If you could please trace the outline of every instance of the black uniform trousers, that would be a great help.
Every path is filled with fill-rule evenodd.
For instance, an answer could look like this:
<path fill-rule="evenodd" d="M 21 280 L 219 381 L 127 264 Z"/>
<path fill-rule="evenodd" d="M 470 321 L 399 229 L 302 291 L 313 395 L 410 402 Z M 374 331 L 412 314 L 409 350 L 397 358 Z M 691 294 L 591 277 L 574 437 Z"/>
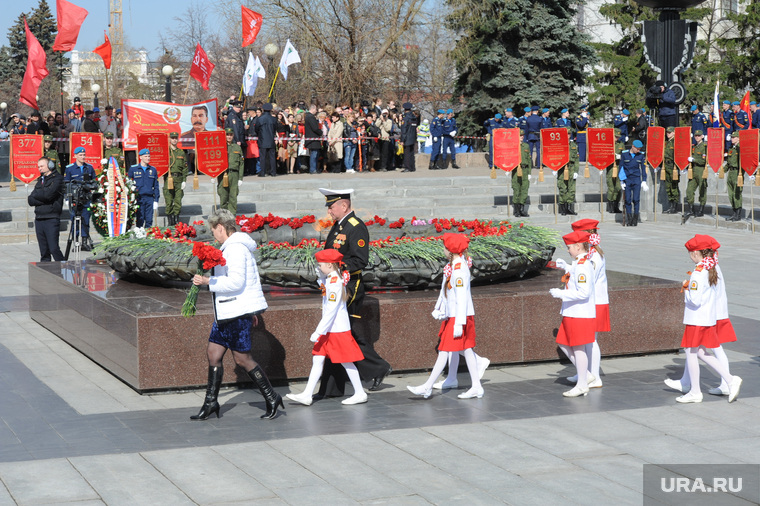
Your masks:
<path fill-rule="evenodd" d="M 276 148 L 260 148 L 260 156 L 261 170 L 260 175 L 265 175 L 276 176 L 276 171 L 277 167 L 276 162 Z"/>
<path fill-rule="evenodd" d="M 394 159 L 393 147 L 393 143 L 389 140 L 380 140 L 380 149 L 381 157 L 380 168 L 389 171 L 395 170 Z"/>
<path fill-rule="evenodd" d="M 370 337 L 365 330 L 368 322 L 363 321 L 360 314 L 365 291 L 360 275 L 352 275 L 346 288 L 350 301 L 347 307 L 353 337 L 364 355 L 364 359 L 355 363 L 362 380 L 370 380 L 386 373 L 390 367 L 389 363 L 380 357 L 375 350 Z M 333 363 L 327 358 L 324 368 L 318 392 L 319 396 L 343 396 L 348 377 L 342 365 Z"/>
<path fill-rule="evenodd" d="M 64 260 L 64 256 L 59 246 L 60 218 L 56 218 L 40 219 L 35 219 L 35 230 L 41 257 L 40 262 L 47 262 L 51 261 L 51 256 L 56 261 L 60 261 Z"/>
<path fill-rule="evenodd" d="M 409 171 L 416 171 L 415 156 L 415 145 L 411 144 L 407 145 L 405 143 L 404 148 L 404 153 L 403 164 L 405 169 Z"/>

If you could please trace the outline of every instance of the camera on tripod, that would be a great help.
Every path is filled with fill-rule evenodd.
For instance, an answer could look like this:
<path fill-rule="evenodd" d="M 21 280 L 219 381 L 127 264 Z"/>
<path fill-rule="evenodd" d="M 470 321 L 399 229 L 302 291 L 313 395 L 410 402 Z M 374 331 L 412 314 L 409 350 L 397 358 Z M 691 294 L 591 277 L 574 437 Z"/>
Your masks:
<path fill-rule="evenodd" d="M 646 105 L 648 109 L 653 109 L 658 107 L 659 102 L 662 98 L 663 92 L 661 87 L 665 86 L 665 83 L 661 81 L 657 81 L 654 85 L 647 90 L 645 101 Z"/>
<path fill-rule="evenodd" d="M 81 216 L 82 212 L 92 203 L 96 202 L 99 195 L 96 191 L 100 188 L 96 181 L 89 180 L 85 181 L 81 180 L 72 180 L 66 183 L 65 198 L 70 202 L 70 208 L 74 211 L 76 216 Z"/>

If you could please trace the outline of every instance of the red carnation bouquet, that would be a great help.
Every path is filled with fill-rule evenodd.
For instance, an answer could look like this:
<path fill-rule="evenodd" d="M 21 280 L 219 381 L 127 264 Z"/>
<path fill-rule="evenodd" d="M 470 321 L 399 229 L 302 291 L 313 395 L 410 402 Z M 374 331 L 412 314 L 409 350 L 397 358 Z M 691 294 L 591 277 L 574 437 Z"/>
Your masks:
<path fill-rule="evenodd" d="M 198 242 L 193 243 L 193 256 L 198 257 L 198 266 L 196 274 L 200 275 L 204 275 L 210 271 L 213 267 L 226 264 L 222 251 L 206 243 Z M 182 307 L 181 314 L 186 317 L 190 317 L 196 315 L 196 304 L 200 287 L 199 285 L 193 285 L 190 290 Z"/>

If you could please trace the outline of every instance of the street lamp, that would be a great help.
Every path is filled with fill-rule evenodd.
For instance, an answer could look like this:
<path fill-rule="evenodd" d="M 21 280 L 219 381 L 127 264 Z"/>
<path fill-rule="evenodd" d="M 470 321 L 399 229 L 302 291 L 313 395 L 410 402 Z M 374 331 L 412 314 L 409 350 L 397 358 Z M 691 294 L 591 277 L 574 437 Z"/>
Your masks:
<path fill-rule="evenodd" d="M 97 83 L 93 84 L 92 84 L 90 88 L 91 90 L 94 94 L 94 107 L 99 107 L 98 96 L 98 94 L 101 88 Z"/>
<path fill-rule="evenodd" d="M 264 46 L 264 51 L 269 61 L 267 73 L 272 80 L 269 94 L 268 99 L 269 103 L 273 101 L 272 98 L 274 90 L 274 76 L 272 76 L 271 67 L 272 69 L 273 61 L 275 56 L 279 50 L 278 46 L 273 43 L 269 43 Z"/>
<path fill-rule="evenodd" d="M 2 125 L 0 125 L 0 126 L 5 127 L 6 122 L 7 104 L 6 102 L 2 102 L 1 104 L 0 102 L 0 109 L 2 112 Z"/>
<path fill-rule="evenodd" d="M 171 102 L 171 79 L 174 72 L 174 68 L 170 65 L 165 65 L 162 69 L 162 74 L 166 77 L 165 84 L 165 102 Z"/>

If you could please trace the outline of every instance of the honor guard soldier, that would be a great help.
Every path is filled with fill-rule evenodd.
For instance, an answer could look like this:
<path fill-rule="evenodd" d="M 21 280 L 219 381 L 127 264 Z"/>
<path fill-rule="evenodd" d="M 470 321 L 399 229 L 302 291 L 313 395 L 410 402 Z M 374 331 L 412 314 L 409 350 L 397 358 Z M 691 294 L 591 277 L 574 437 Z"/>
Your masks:
<path fill-rule="evenodd" d="M 504 127 L 501 114 L 497 113 L 494 117 L 486 121 L 484 125 L 487 131 L 488 146 L 488 150 L 485 156 L 489 169 L 493 169 L 493 130 Z"/>
<path fill-rule="evenodd" d="M 59 162 L 58 154 L 57 150 L 53 146 L 53 135 L 44 135 L 44 156 L 50 160 L 54 165 L 53 169 L 59 174 L 61 174 L 61 170 Z"/>
<path fill-rule="evenodd" d="M 630 111 L 627 109 L 623 109 L 620 114 L 615 116 L 613 122 L 614 128 L 618 129 L 620 133 L 615 135 L 617 135 L 617 142 L 622 142 L 623 144 L 627 144 L 629 139 L 629 121 Z"/>
<path fill-rule="evenodd" d="M 722 110 L 720 114 L 720 126 L 725 129 L 726 139 L 725 148 L 727 153 L 731 149 L 732 143 L 731 138 L 731 134 L 733 131 L 733 127 L 734 123 L 733 118 L 734 115 L 731 109 L 731 102 L 725 99 L 722 103 Z"/>
<path fill-rule="evenodd" d="M 241 147 L 234 142 L 234 132 L 230 129 L 225 130 L 226 135 L 228 155 L 228 169 L 221 175 L 217 176 L 218 185 L 217 192 L 220 198 L 220 208 L 226 209 L 236 216 L 237 203 L 237 199 L 239 191 L 239 187 L 242 183 L 244 167 L 244 156 Z"/>
<path fill-rule="evenodd" d="M 531 166 L 530 155 L 530 149 L 528 143 L 521 139 L 520 146 L 521 158 L 520 167 L 522 175 L 520 176 L 517 175 L 517 169 L 511 170 L 511 181 L 513 193 L 513 208 L 515 217 L 530 217 L 524 208 L 527 198 L 530 185 Z M 520 130 L 521 136 L 524 136 L 524 131 Z"/>
<path fill-rule="evenodd" d="M 565 108 L 561 110 L 561 116 L 556 122 L 556 127 L 561 128 L 568 128 L 572 129 L 572 123 L 569 117 L 569 109 Z M 572 132 L 571 135 L 572 138 Z"/>
<path fill-rule="evenodd" d="M 742 197 L 743 187 L 738 185 L 738 177 L 741 170 L 740 165 L 740 155 L 739 132 L 737 131 L 730 134 L 732 145 L 727 154 L 726 165 L 726 184 L 729 200 L 732 207 L 732 215 L 726 219 L 729 221 L 740 221 L 742 209 Z"/>
<path fill-rule="evenodd" d="M 447 116 L 443 121 L 443 136 L 442 153 L 444 167 L 448 167 L 448 158 L 450 154 L 452 164 L 452 168 L 457 169 L 461 168 L 456 163 L 455 137 L 457 132 L 457 127 L 456 120 L 454 117 L 454 112 L 451 108 L 446 111 Z"/>
<path fill-rule="evenodd" d="M 176 131 L 169 134 L 170 139 L 169 160 L 169 169 L 168 173 L 164 175 L 164 185 L 163 189 L 165 201 L 165 212 L 170 225 L 177 225 L 179 221 L 179 217 L 182 205 L 182 201 L 188 173 L 188 167 L 185 152 L 178 148 L 178 139 L 179 135 Z M 169 188 L 169 181 L 170 177 L 172 182 L 172 188 Z"/>
<path fill-rule="evenodd" d="M 747 113 L 741 109 L 739 100 L 732 103 L 733 109 L 733 131 L 745 130 L 749 128 L 749 119 Z"/>
<path fill-rule="evenodd" d="M 373 391 L 379 388 L 383 380 L 392 370 L 387 361 L 383 360 L 375 350 L 370 336 L 365 334 L 365 327 L 361 321 L 361 308 L 365 292 L 365 288 L 362 279 L 362 271 L 367 265 L 369 257 L 369 233 L 364 222 L 354 214 L 351 205 L 351 195 L 354 189 L 336 190 L 322 188 L 318 190 L 325 196 L 328 213 L 335 221 L 326 238 L 325 249 L 337 249 L 343 256 L 343 263 L 350 276 L 349 282 L 345 287 L 348 296 L 347 307 L 352 333 L 365 358 L 355 364 L 363 380 L 374 380 L 369 390 Z M 327 396 L 343 396 L 344 384 L 347 379 L 344 368 L 336 364 L 326 363 L 318 395 Z"/>
<path fill-rule="evenodd" d="M 441 153 L 442 140 L 444 131 L 444 120 L 445 110 L 439 109 L 437 112 L 437 117 L 433 119 L 430 130 L 433 140 L 431 155 L 430 157 L 429 170 L 441 170 L 445 168 L 441 164 L 437 163 Z"/>
<path fill-rule="evenodd" d="M 750 101 L 751 121 L 751 128 L 757 129 L 760 128 L 760 110 L 757 106 L 757 103 L 754 101 Z"/>
<path fill-rule="evenodd" d="M 643 143 L 638 140 L 634 140 L 631 150 L 625 151 L 621 154 L 621 169 L 620 173 L 621 185 L 625 193 L 625 205 L 627 216 L 627 226 L 637 226 L 639 220 L 640 194 L 641 189 L 647 192 L 648 188 L 646 179 L 647 175 L 645 167 L 645 157 L 643 151 Z"/>
<path fill-rule="evenodd" d="M 613 166 L 611 165 L 605 169 L 606 174 L 607 194 L 607 212 L 611 214 L 617 214 L 622 212 L 619 206 L 622 190 L 620 183 L 619 177 L 613 177 Z M 619 164 L 621 159 L 621 155 L 625 147 L 624 141 L 620 140 L 627 137 L 621 135 L 621 131 L 615 127 L 614 133 L 617 140 L 615 144 L 615 164 Z"/>
<path fill-rule="evenodd" d="M 664 149 L 663 167 L 664 173 L 663 184 L 669 205 L 667 209 L 663 211 L 663 214 L 676 214 L 678 205 L 680 200 L 679 181 L 673 179 L 674 161 L 674 147 L 675 127 L 668 127 L 666 130 L 666 141 Z"/>
<path fill-rule="evenodd" d="M 551 128 L 553 127 L 553 123 L 550 117 L 550 110 L 547 108 L 543 108 L 541 111 L 541 130 Z"/>
<path fill-rule="evenodd" d="M 122 176 L 126 175 L 126 171 L 124 155 L 122 150 L 114 145 L 114 135 L 111 131 L 104 134 L 104 143 L 105 145 L 103 153 L 104 158 L 108 160 L 112 157 L 114 157 L 117 163 Z"/>
<path fill-rule="evenodd" d="M 404 151 L 404 156 L 403 160 L 404 168 L 403 172 L 412 172 L 416 171 L 415 154 L 415 143 L 417 139 L 417 116 L 412 112 L 413 104 L 407 102 L 403 104 L 404 114 L 402 118 L 401 131 L 401 139 Z M 454 168 L 458 168 L 455 164 Z"/>
<path fill-rule="evenodd" d="M 581 112 L 576 118 L 575 123 L 576 132 L 575 139 L 578 150 L 579 162 L 586 162 L 586 134 L 587 130 L 591 125 L 588 112 L 587 113 L 588 104 L 584 104 L 580 106 Z"/>
<path fill-rule="evenodd" d="M 81 182 L 95 181 L 96 175 L 94 169 L 91 165 L 85 162 L 85 148 L 80 146 L 74 149 L 74 154 L 75 162 L 67 166 L 64 173 L 64 184 L 74 181 Z M 93 244 L 89 233 L 90 215 L 89 206 L 82 209 L 81 216 L 81 229 L 82 251 L 91 251 Z M 75 207 L 77 203 L 70 203 L 70 215 L 72 222 L 72 226 L 75 219 Z"/>
<path fill-rule="evenodd" d="M 694 131 L 694 140 L 696 143 L 693 147 L 692 152 L 692 156 L 688 158 L 692 165 L 692 179 L 689 180 L 686 192 L 686 199 L 687 203 L 683 213 L 684 220 L 692 215 L 699 217 L 704 215 L 704 209 L 707 199 L 707 189 L 708 185 L 707 178 L 703 178 L 704 171 L 706 164 L 707 147 L 704 141 L 704 133 L 701 129 Z M 699 205 L 692 207 L 694 204 L 695 191 L 699 188 Z"/>
<path fill-rule="evenodd" d="M 569 163 L 563 167 L 556 171 L 557 183 L 557 187 L 559 195 L 559 213 L 564 216 L 569 215 L 573 216 L 578 214 L 573 210 L 576 197 L 576 180 L 578 176 L 579 164 L 579 158 L 575 143 L 571 138 L 571 131 L 568 127 L 569 149 Z M 568 180 L 563 179 L 566 171 L 568 172 Z"/>
<path fill-rule="evenodd" d="M 532 158 L 534 151 L 536 154 L 536 159 L 535 166 L 541 168 L 540 157 L 540 132 L 542 119 L 538 114 L 539 110 L 538 106 L 531 106 L 531 115 L 526 118 L 527 128 L 526 127 L 527 141 L 530 147 Z"/>
<path fill-rule="evenodd" d="M 149 228 L 153 226 L 153 216 L 154 210 L 157 210 L 160 196 L 157 169 L 149 164 L 151 157 L 149 149 L 145 148 L 139 151 L 139 164 L 131 166 L 128 172 L 128 177 L 134 180 L 138 206 L 135 226 L 139 228 L 145 227 Z"/>
<path fill-rule="evenodd" d="M 692 114 L 691 124 L 692 138 L 692 143 L 696 145 L 696 131 L 706 132 L 710 124 L 706 115 L 700 112 L 698 105 L 692 105 L 690 109 Z"/>
<path fill-rule="evenodd" d="M 523 116 L 517 119 L 517 126 L 521 131 L 525 132 L 523 136 L 523 141 L 527 143 L 527 119 L 531 113 L 531 107 L 525 107 Z"/>
<path fill-rule="evenodd" d="M 510 107 L 505 109 L 504 120 L 505 128 L 516 128 L 518 125 L 518 119 L 514 117 L 513 111 Z"/>

